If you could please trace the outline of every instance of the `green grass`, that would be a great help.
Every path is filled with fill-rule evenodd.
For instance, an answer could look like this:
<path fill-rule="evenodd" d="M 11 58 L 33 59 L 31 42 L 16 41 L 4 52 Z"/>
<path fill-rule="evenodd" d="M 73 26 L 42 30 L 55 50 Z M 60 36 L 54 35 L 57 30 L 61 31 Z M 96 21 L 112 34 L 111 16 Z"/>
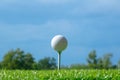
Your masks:
<path fill-rule="evenodd" d="M 120 80 L 120 70 L 59 70 L 61 71 L 55 70 L 44 70 L 40 71 L 32 70 L 0 70 L 0 80 Z"/>

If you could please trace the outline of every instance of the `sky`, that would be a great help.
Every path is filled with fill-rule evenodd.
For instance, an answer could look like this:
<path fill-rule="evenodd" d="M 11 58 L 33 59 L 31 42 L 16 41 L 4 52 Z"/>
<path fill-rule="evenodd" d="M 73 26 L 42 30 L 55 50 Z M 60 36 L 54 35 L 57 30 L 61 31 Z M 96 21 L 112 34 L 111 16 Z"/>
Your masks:
<path fill-rule="evenodd" d="M 10 50 L 13 49 L 20 48 L 20 49 L 25 51 L 25 53 L 30 52 L 34 57 L 36 61 L 37 61 L 45 57 L 54 57 L 57 61 L 57 52 L 52 49 L 51 46 L 51 40 L 54 36 L 59 34 L 63 35 L 67 38 L 68 42 L 68 47 L 62 53 L 62 59 L 61 64 L 63 65 L 78 64 L 87 64 L 86 60 L 88 56 L 88 55 L 92 50 L 96 50 L 97 54 L 98 57 L 102 57 L 103 55 L 107 53 L 111 53 L 113 54 L 112 61 L 115 65 L 120 59 L 120 7 L 120 0 L 0 0 L 0 60 L 2 60 L 4 55 Z"/>

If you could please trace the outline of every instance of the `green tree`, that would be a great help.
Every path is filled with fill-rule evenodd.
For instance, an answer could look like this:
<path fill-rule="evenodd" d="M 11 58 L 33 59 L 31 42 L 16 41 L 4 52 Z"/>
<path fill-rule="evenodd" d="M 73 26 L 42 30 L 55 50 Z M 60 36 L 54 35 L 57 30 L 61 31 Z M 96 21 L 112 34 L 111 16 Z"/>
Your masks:
<path fill-rule="evenodd" d="M 2 65 L 0 61 L 0 70 L 2 67 Z"/>
<path fill-rule="evenodd" d="M 118 69 L 120 69 L 120 59 L 118 62 Z"/>
<path fill-rule="evenodd" d="M 2 66 L 7 69 L 13 69 L 18 68 L 18 69 L 23 65 L 22 62 L 23 64 L 22 56 L 23 58 L 23 53 L 25 52 L 21 51 L 20 50 L 20 49 L 15 50 L 17 51 L 11 50 L 4 56 L 2 63 Z"/>
<path fill-rule="evenodd" d="M 94 50 L 90 52 L 88 56 L 87 63 L 88 61 L 88 66 L 91 68 L 97 68 L 97 58 L 96 51 Z"/>
<path fill-rule="evenodd" d="M 8 51 L 8 52 L 4 57 L 2 63 L 2 67 L 8 69 L 31 69 L 31 65 L 33 64 L 34 60 L 34 59 L 30 53 L 26 54 L 23 52 L 25 51 L 23 51 L 18 48 L 19 49 L 13 50 Z"/>
<path fill-rule="evenodd" d="M 112 67 L 111 57 L 114 56 L 110 53 L 107 54 L 106 53 L 103 57 L 103 61 L 102 59 L 103 63 L 103 68 L 108 69 Z"/>
<path fill-rule="evenodd" d="M 111 59 L 113 55 L 110 53 L 106 54 L 101 58 L 97 58 L 96 51 L 94 50 L 90 52 L 88 56 L 87 63 L 88 61 L 88 66 L 91 68 L 97 69 L 95 68 L 100 69 L 107 69 L 111 68 L 115 69 L 116 67 L 116 65 L 112 65 Z"/>
<path fill-rule="evenodd" d="M 28 53 L 24 55 L 24 60 L 23 58 L 24 63 L 23 67 L 25 68 L 23 69 L 33 69 L 33 66 L 35 62 L 34 63 L 34 59 L 30 53 Z"/>
<path fill-rule="evenodd" d="M 40 60 L 39 59 L 38 65 L 38 69 L 55 69 L 56 67 L 56 62 L 55 58 L 46 57 L 44 58 Z"/>
<path fill-rule="evenodd" d="M 103 62 L 102 58 L 98 58 L 97 63 L 97 68 L 99 69 L 103 69 Z"/>
<path fill-rule="evenodd" d="M 38 63 L 36 62 L 35 61 L 32 65 L 32 69 L 34 70 L 38 70 Z"/>

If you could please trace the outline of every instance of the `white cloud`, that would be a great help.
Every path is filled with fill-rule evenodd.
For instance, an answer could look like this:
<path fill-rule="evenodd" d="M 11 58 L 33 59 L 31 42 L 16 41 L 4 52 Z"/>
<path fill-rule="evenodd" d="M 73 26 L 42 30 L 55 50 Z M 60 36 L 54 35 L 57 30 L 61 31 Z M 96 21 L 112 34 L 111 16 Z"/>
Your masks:
<path fill-rule="evenodd" d="M 56 21 L 49 21 L 43 26 L 47 26 L 46 27 L 51 29 L 54 30 L 55 29 L 59 31 L 59 32 L 62 31 L 67 31 L 71 30 L 72 26 L 73 26 L 73 24 L 66 20 L 58 20 Z"/>
<path fill-rule="evenodd" d="M 72 30 L 74 25 L 68 21 L 64 20 L 59 20 L 57 21 L 49 21 L 44 24 L 39 25 L 27 24 L 20 24 L 12 25 L 6 24 L 8 25 L 4 24 L 1 24 L 0 27 L 0 35 L 3 39 L 2 40 L 6 39 L 7 40 L 15 40 L 19 41 L 32 40 L 38 40 L 42 39 L 43 40 L 49 38 L 46 36 L 53 36 L 51 35 L 60 33 L 69 34 Z"/>
<path fill-rule="evenodd" d="M 62 4 L 67 3 L 73 1 L 71 0 L 36 0 L 39 2 L 43 4 Z"/>
<path fill-rule="evenodd" d="M 31 29 L 31 28 L 34 28 L 30 26 L 28 27 L 28 25 L 2 25 L 0 26 L 0 36 L 2 36 L 3 37 L 3 39 L 6 39 L 11 41 L 11 40 L 26 40 L 32 37 L 33 38 L 34 37 L 35 38 L 36 35 L 33 36 L 32 34 L 30 35 L 29 34 L 35 30 Z M 30 28 L 31 27 L 31 28 Z"/>
<path fill-rule="evenodd" d="M 108 13 L 119 14 L 120 12 L 120 8 L 119 10 L 120 4 L 119 6 L 120 1 L 118 0 L 29 0 L 31 1 L 25 0 L 27 1 L 23 0 L 0 0 L 0 9 L 2 9 L 6 8 L 8 10 L 13 10 L 17 12 L 19 11 L 22 12 L 19 10 L 25 10 L 26 13 L 26 10 L 31 10 L 33 12 L 34 10 L 38 11 L 42 10 L 42 12 L 47 11 L 51 13 L 51 12 L 56 13 L 59 9 L 63 14 L 63 12 L 67 14 L 74 15 L 80 15 L 84 16 L 82 15 L 97 14 L 104 14 L 102 15 L 106 14 L 105 15 L 107 14 L 108 16 Z M 53 5 L 56 7 L 49 7 Z M 62 4 L 64 5 L 61 5 Z"/>
<path fill-rule="evenodd" d="M 17 2 L 17 0 L 0 0 L 0 3 L 12 3 Z"/>
<path fill-rule="evenodd" d="M 59 4 L 63 4 L 71 2 L 75 2 L 71 0 L 0 0 L 0 4 L 8 4 L 6 5 L 11 4 L 24 4 L 25 2 L 26 5 L 31 4 L 38 4 L 38 3 L 42 5 L 47 5 L 45 4 L 49 5 L 47 4 L 53 4 L 51 5 L 56 4 L 54 5 Z"/>
<path fill-rule="evenodd" d="M 88 0 L 86 1 L 82 1 L 82 4 L 80 5 L 76 5 L 71 12 L 71 13 L 75 15 L 76 13 L 76 15 L 80 15 L 95 14 L 107 14 L 108 15 L 110 13 L 115 13 L 120 12 L 120 8 L 119 10 L 120 4 L 119 6 L 120 2 L 119 0 Z M 80 4 L 80 1 L 79 2 Z"/>

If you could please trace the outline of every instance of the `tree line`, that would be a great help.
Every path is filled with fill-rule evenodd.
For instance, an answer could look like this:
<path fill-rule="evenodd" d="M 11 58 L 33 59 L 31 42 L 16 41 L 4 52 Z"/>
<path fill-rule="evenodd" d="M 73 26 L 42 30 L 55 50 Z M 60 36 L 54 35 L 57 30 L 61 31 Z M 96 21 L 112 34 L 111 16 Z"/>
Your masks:
<path fill-rule="evenodd" d="M 92 51 L 88 54 L 87 60 L 86 58 L 87 64 L 88 65 L 81 64 L 83 65 L 79 64 L 74 64 L 69 67 L 75 69 L 77 69 L 75 68 L 80 69 L 80 68 L 83 69 L 119 69 L 120 67 L 120 61 L 119 59 L 118 64 L 112 64 L 111 58 L 113 57 L 113 54 L 111 53 L 104 54 L 102 57 L 98 57 L 96 51 L 94 50 Z"/>
<path fill-rule="evenodd" d="M 38 70 L 39 68 L 39 70 L 44 69 L 55 69 L 56 67 L 56 62 L 55 58 L 46 57 L 42 59 L 37 62 L 36 60 L 35 62 L 35 59 L 32 55 L 31 53 L 26 53 L 22 50 L 20 50 L 19 48 L 15 50 L 11 50 L 7 52 L 3 58 L 3 59 L 0 63 L 0 68 L 3 69 L 11 69 L 12 70 L 17 69 L 32 70 L 30 69 L 34 70 Z"/>
<path fill-rule="evenodd" d="M 13 70 L 17 69 L 28 70 L 37 70 L 52 69 L 56 69 L 57 67 L 56 63 L 56 59 L 53 57 L 46 57 L 37 61 L 35 61 L 35 59 L 32 55 L 31 53 L 26 53 L 22 50 L 18 48 L 15 50 L 11 50 L 7 52 L 4 56 L 2 61 L 0 61 L 0 69 L 8 69 Z M 118 64 L 114 65 L 112 64 L 111 59 L 113 55 L 113 54 L 110 53 L 106 54 L 102 57 L 97 57 L 96 51 L 95 50 L 91 51 L 88 55 L 87 60 L 86 58 L 87 64 L 73 64 L 68 67 L 69 66 L 63 66 L 60 68 L 67 69 L 115 69 L 120 68 L 120 62 L 119 60 Z"/>

